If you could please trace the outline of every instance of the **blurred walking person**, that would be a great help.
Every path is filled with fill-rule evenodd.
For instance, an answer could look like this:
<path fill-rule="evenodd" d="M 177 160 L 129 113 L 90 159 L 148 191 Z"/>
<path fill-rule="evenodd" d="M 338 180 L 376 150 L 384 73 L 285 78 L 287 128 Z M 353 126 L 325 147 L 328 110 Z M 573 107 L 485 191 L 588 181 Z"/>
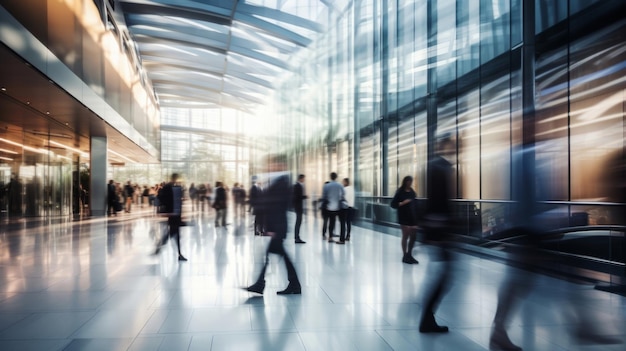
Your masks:
<path fill-rule="evenodd" d="M 449 233 L 452 214 L 451 204 L 453 173 L 451 163 L 443 156 L 451 156 L 454 151 L 454 144 L 450 137 L 446 135 L 440 138 L 437 145 L 438 154 L 428 163 L 427 176 L 427 186 L 428 196 L 425 216 L 422 225 L 426 238 L 426 242 L 434 245 L 437 250 L 438 258 L 443 264 L 438 274 L 434 279 L 430 290 L 425 297 L 419 329 L 421 333 L 443 333 L 448 332 L 448 327 L 437 325 L 434 314 L 443 296 L 448 289 L 449 282 L 452 269 L 450 252 L 446 240 Z"/>
<path fill-rule="evenodd" d="M 107 212 L 109 216 L 112 215 L 116 215 L 117 211 L 117 206 L 118 200 L 115 183 L 113 179 L 111 179 L 108 184 L 107 187 L 107 194 L 108 208 Z"/>
<path fill-rule="evenodd" d="M 215 227 L 221 227 L 219 226 L 225 227 L 226 225 L 227 198 L 226 191 L 222 182 L 218 181 L 215 185 L 215 198 L 213 203 L 213 207 L 216 211 L 215 223 Z"/>
<path fill-rule="evenodd" d="M 131 212 L 131 208 L 133 201 L 135 190 L 131 183 L 130 179 L 124 187 L 125 210 L 126 214 Z"/>
<path fill-rule="evenodd" d="M 160 253 L 161 247 L 166 244 L 169 238 L 175 237 L 178 251 L 178 261 L 188 261 L 181 253 L 180 236 L 180 227 L 182 223 L 182 206 L 183 196 L 182 187 L 177 182 L 179 177 L 177 173 L 173 173 L 170 182 L 164 185 L 159 194 L 159 202 L 162 209 L 161 214 L 167 216 L 168 220 L 168 230 L 164 233 L 155 250 L 155 255 Z"/>
<path fill-rule="evenodd" d="M 287 294 L 301 294 L 301 286 L 294 266 L 284 248 L 283 243 L 286 237 L 288 225 L 287 216 L 290 199 L 290 185 L 289 174 L 286 170 L 286 163 L 285 156 L 281 155 L 272 155 L 267 158 L 268 175 L 269 177 L 267 186 L 262 196 L 260 205 L 264 214 L 265 227 L 267 235 L 271 236 L 270 243 L 266 252 L 265 263 L 256 282 L 252 285 L 246 288 L 247 291 L 263 294 L 265 286 L 265 274 L 267 266 L 269 262 L 269 254 L 272 253 L 282 256 L 287 271 L 289 283 L 285 289 L 276 293 L 280 295 Z"/>

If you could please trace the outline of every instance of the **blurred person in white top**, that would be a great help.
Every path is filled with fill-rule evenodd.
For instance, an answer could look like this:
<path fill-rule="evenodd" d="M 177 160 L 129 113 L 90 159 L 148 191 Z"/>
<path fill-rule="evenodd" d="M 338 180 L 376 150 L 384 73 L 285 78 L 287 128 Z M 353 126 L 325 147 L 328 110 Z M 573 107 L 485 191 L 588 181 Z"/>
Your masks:
<path fill-rule="evenodd" d="M 339 217 L 340 223 L 340 240 L 336 243 L 341 244 L 345 244 L 345 230 L 344 201 L 344 187 L 337 182 L 337 173 L 333 172 L 330 175 L 331 181 L 327 183 L 323 186 L 322 200 L 327 212 L 329 219 L 329 238 L 328 242 L 335 242 L 332 239 L 336 218 Z"/>
<path fill-rule="evenodd" d="M 349 178 L 344 178 L 342 182 L 344 187 L 344 198 L 348 207 L 345 211 L 345 219 L 346 235 L 345 240 L 349 241 L 351 237 L 351 223 L 353 219 L 354 215 L 354 204 L 355 200 L 354 189 L 350 182 Z"/>

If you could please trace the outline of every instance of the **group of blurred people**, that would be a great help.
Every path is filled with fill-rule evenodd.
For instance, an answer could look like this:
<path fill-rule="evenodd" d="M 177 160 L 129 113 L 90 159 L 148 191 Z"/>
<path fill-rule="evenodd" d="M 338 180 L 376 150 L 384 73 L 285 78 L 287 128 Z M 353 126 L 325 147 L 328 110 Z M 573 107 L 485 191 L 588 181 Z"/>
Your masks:
<path fill-rule="evenodd" d="M 453 196 L 453 167 L 449 160 L 454 151 L 454 142 L 448 137 L 442 137 L 437 142 L 436 153 L 428 163 L 427 182 L 427 198 L 421 204 L 416 201 L 416 194 L 412 187 L 413 177 L 405 176 L 390 205 L 397 210 L 401 232 L 402 263 L 418 264 L 413 254 L 418 231 L 423 232 L 423 243 L 433 247 L 434 261 L 440 262 L 438 271 L 431 276 L 430 283 L 424 295 L 419 327 L 421 333 L 448 333 L 448 327 L 437 323 L 435 315 L 441 301 L 451 285 L 453 268 L 452 263 L 453 253 L 451 249 L 454 215 L 451 200 Z M 245 203 L 249 204 L 249 210 L 254 216 L 254 234 L 271 237 L 265 256 L 265 262 L 254 284 L 243 289 L 263 295 L 265 287 L 265 274 L 271 253 L 282 257 L 288 274 L 288 286 L 277 294 L 301 294 L 301 285 L 295 268 L 283 245 L 288 233 L 287 211 L 292 208 L 296 215 L 294 231 L 295 244 L 304 244 L 300 234 L 305 201 L 308 197 L 305 185 L 306 175 L 299 174 L 296 182 L 292 184 L 284 155 L 272 155 L 267 158 L 267 172 L 253 178 L 251 187 L 247 193 L 238 183 L 230 190 L 236 216 L 245 214 Z M 321 237 L 329 242 L 344 244 L 351 239 L 351 223 L 354 210 L 354 191 L 347 177 L 339 184 L 337 173 L 333 172 L 324 185 L 319 205 L 324 219 Z M 506 331 L 507 324 L 522 299 L 531 289 L 532 279 L 509 273 L 505 278 L 500 287 L 490 340 L 490 349 L 518 351 L 522 349 L 510 340 Z M 527 196 L 533 186 L 528 184 L 530 190 L 522 193 L 526 195 L 516 199 L 518 216 L 516 223 L 511 223 L 510 229 L 528 238 L 526 247 L 516 252 L 518 262 L 525 263 L 536 257 L 537 239 L 540 232 L 536 225 L 537 219 L 533 196 Z M 159 241 L 155 254 L 171 238 L 175 238 L 178 245 L 179 261 L 186 261 L 180 250 L 180 236 L 183 190 L 177 182 L 178 175 L 174 174 L 170 182 L 163 186 L 157 197 L 168 216 L 168 230 Z M 223 182 L 217 182 L 214 188 L 190 185 L 189 194 L 194 211 L 202 208 L 193 204 L 201 196 L 216 209 L 215 227 L 225 226 L 228 191 Z M 621 340 L 602 337 L 594 328 L 594 319 L 572 303 L 579 326 L 576 336 L 598 343 L 613 343 Z M 337 220 L 340 224 L 338 241 L 333 240 Z M 520 186 L 532 182 L 532 175 L 526 175 Z"/>
<path fill-rule="evenodd" d="M 143 207 L 145 205 L 154 206 L 155 202 L 156 196 L 160 188 L 164 183 L 155 185 L 150 187 L 147 184 L 142 187 L 138 184 L 133 184 L 129 179 L 124 185 L 111 179 L 107 185 L 107 201 L 108 205 L 107 212 L 109 216 L 113 215 L 117 215 L 118 212 L 130 213 L 134 205 Z"/>
<path fill-rule="evenodd" d="M 320 208 L 323 220 L 322 231 L 322 238 L 327 239 L 329 243 L 345 244 L 346 242 L 351 240 L 351 230 L 353 217 L 356 210 L 354 206 L 355 200 L 353 187 L 351 186 L 349 178 L 344 178 L 341 184 L 337 181 L 338 175 L 334 171 L 330 175 L 330 180 L 324 184 L 320 201 Z M 336 236 L 335 231 L 336 221 L 339 220 L 340 228 L 339 240 L 335 241 L 332 237 Z M 328 230 L 328 240 L 326 236 Z"/>

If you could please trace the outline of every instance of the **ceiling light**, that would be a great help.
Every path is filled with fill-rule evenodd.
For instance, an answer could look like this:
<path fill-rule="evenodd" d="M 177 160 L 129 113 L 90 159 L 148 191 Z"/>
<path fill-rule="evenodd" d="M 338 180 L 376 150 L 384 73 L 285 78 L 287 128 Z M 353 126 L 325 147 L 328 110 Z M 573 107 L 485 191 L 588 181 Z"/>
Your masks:
<path fill-rule="evenodd" d="M 13 159 L 11 158 L 4 157 L 0 156 L 0 160 L 13 161 Z"/>
<path fill-rule="evenodd" d="M 43 149 L 39 149 L 23 145 L 19 143 L 2 138 L 0 138 L 0 141 L 16 146 L 23 148 L 24 150 L 28 150 L 33 152 L 42 153 L 46 153 L 49 151 L 43 151 Z"/>
<path fill-rule="evenodd" d="M 56 146 L 64 148 L 68 150 L 70 150 L 84 157 L 88 157 L 88 153 L 82 151 L 78 149 L 56 142 L 52 140 L 49 140 L 49 144 L 52 144 Z"/>
<path fill-rule="evenodd" d="M 19 153 L 11 150 L 0 148 L 0 152 L 3 152 L 11 154 L 17 154 Z"/>
<path fill-rule="evenodd" d="M 136 162 L 129 158 L 110 149 L 108 149 L 108 152 L 110 152 L 115 155 L 120 157 L 132 163 L 136 163 Z"/>
<path fill-rule="evenodd" d="M 1 87 L 0 90 L 3 90 L 1 91 L 6 92 L 7 89 L 5 87 Z"/>

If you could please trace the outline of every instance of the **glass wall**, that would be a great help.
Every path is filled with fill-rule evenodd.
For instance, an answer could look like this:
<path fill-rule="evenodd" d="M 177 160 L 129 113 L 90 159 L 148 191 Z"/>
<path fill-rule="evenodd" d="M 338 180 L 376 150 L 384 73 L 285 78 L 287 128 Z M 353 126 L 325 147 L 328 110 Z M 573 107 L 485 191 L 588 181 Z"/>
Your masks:
<path fill-rule="evenodd" d="M 283 126 L 296 115 L 298 133 L 289 135 L 294 171 L 314 173 L 312 188 L 318 190 L 330 171 L 354 178 L 361 219 L 379 222 L 395 222 L 395 213 L 387 204 L 404 176 L 411 174 L 418 197 L 426 197 L 426 177 L 428 157 L 433 155 L 435 136 L 445 133 L 453 137 L 457 151 L 450 159 L 455 171 L 455 195 L 458 213 L 466 221 L 460 232 L 477 237 L 486 237 L 502 229 L 511 217 L 512 205 L 521 189 L 517 180 L 524 171 L 517 162 L 521 146 L 534 152 L 536 198 L 557 210 L 561 222 L 568 225 L 579 224 L 580 212 L 585 214 L 584 224 L 618 224 L 624 220 L 616 213 L 624 199 L 611 197 L 605 171 L 608 162 L 624 162 L 625 106 L 626 20 L 611 13 L 623 13 L 625 5 L 618 1 L 534 1 L 535 18 L 523 18 L 523 6 L 531 4 L 520 0 L 447 0 L 409 1 L 354 0 L 346 10 L 330 21 L 331 29 L 298 62 L 298 72 L 281 84 L 277 94 Z M 524 38 L 523 25 L 534 25 L 535 29 Z M 530 58 L 535 58 L 528 72 L 521 63 Z"/>
<path fill-rule="evenodd" d="M 168 180 L 170 174 L 175 172 L 181 174 L 186 184 L 199 183 L 214 185 L 216 181 L 221 181 L 230 186 L 236 183 L 250 184 L 250 179 L 253 174 L 252 162 L 260 155 L 264 154 L 268 148 L 265 135 L 273 131 L 275 127 L 268 120 L 262 121 L 240 111 L 222 108 L 206 109 L 164 108 L 160 111 L 162 115 L 161 128 L 161 151 L 162 159 L 160 174 L 162 180 Z"/>
<path fill-rule="evenodd" d="M 0 138 L 0 191 L 0 220 L 28 217 L 38 217 L 42 216 L 51 217 L 72 214 L 73 174 L 78 175 L 80 160 L 79 156 L 66 149 L 61 150 L 50 143 L 50 139 L 44 135 L 36 136 L 31 133 L 12 132 Z M 45 147 L 32 147 L 27 145 L 40 145 L 46 144 L 51 146 Z"/>

